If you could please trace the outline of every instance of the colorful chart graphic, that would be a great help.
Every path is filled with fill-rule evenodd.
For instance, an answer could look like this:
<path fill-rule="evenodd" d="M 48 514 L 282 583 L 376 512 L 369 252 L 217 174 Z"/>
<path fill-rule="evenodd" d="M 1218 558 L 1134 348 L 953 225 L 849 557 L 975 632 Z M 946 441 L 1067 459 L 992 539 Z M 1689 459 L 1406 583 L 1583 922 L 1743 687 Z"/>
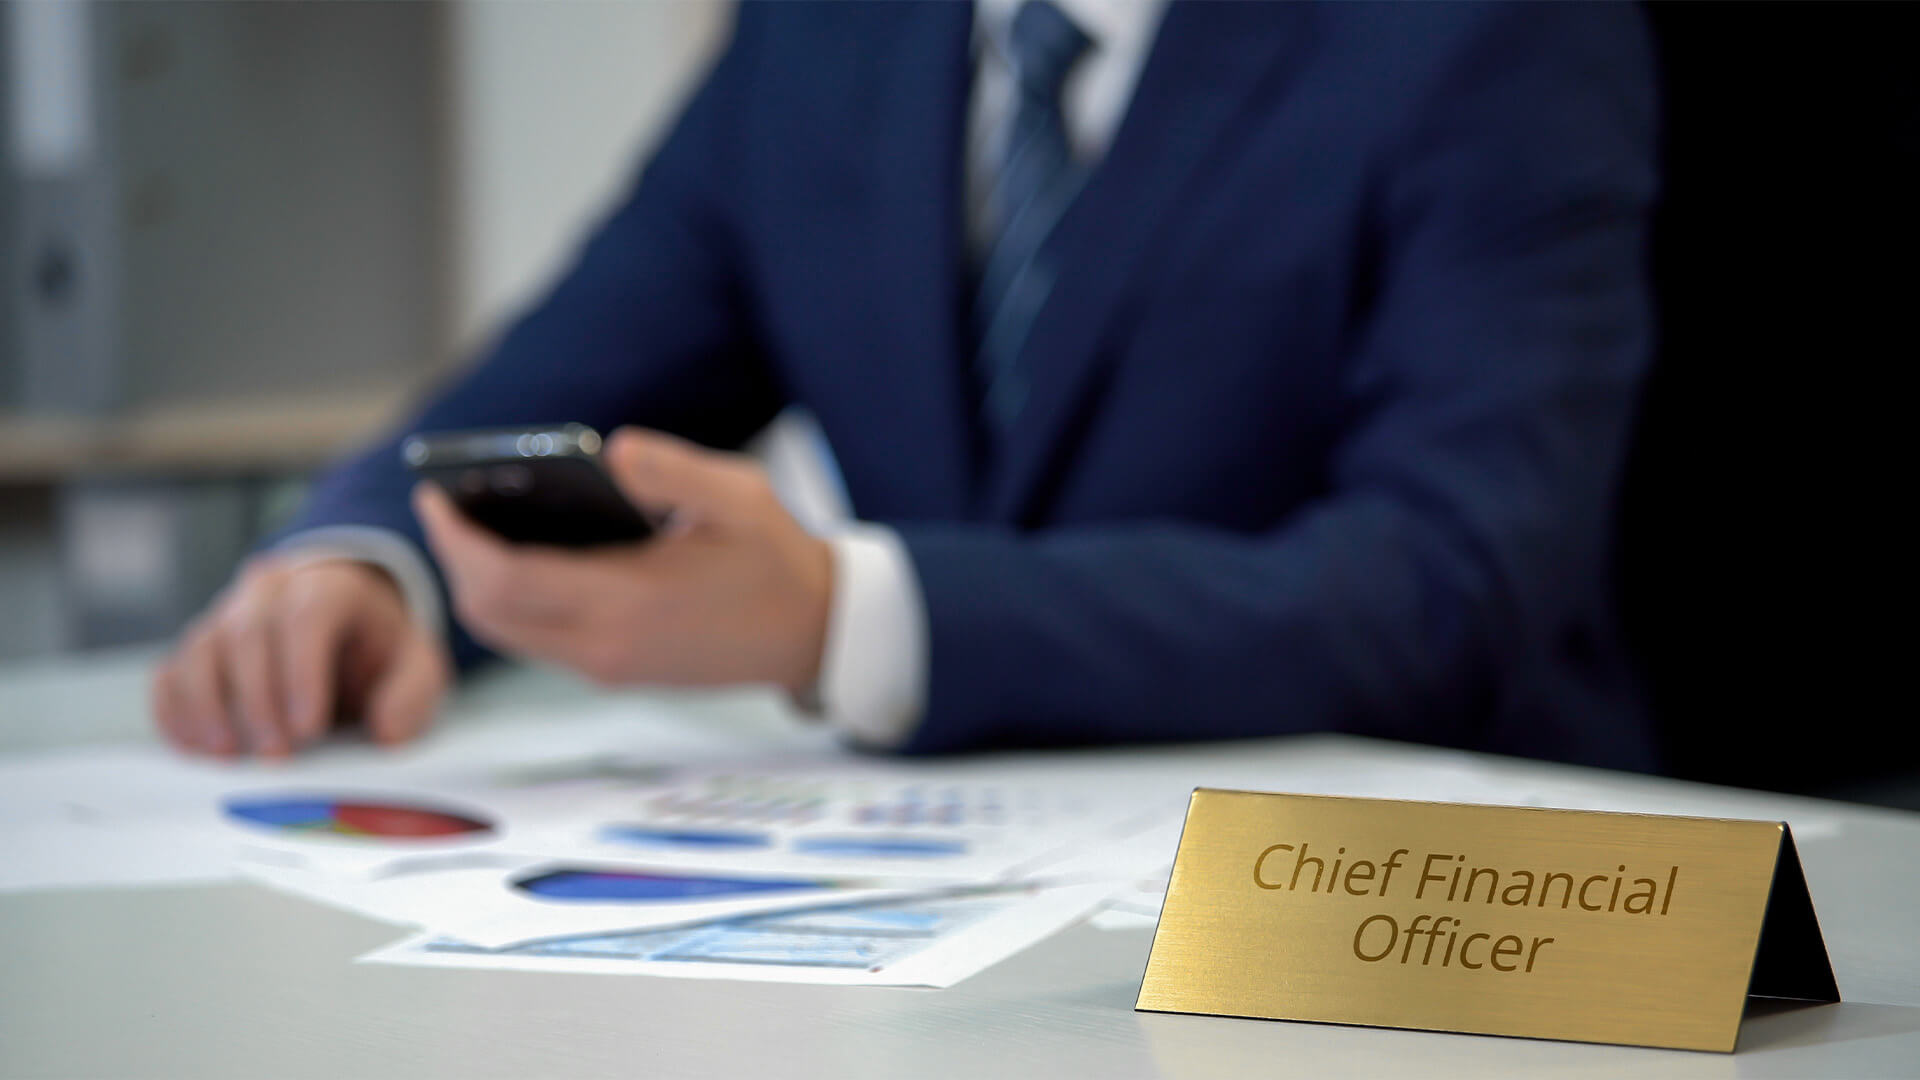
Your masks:
<path fill-rule="evenodd" d="M 842 888 L 855 883 L 805 878 L 751 878 L 574 870 L 557 870 L 516 882 L 518 888 L 542 899 L 579 902 L 653 902 L 715 898 L 787 891 L 809 891 Z"/>
<path fill-rule="evenodd" d="M 575 758 L 561 759 L 502 769 L 495 776 L 495 783 L 508 788 L 539 787 L 573 783 L 601 783 L 622 786 L 652 786 L 666 782 L 676 771 L 674 767 L 620 753 L 602 752 Z"/>
<path fill-rule="evenodd" d="M 390 840 L 470 836 L 492 832 L 492 825 L 474 816 L 445 809 L 391 802 L 303 796 L 244 796 L 227 799 L 223 807 L 229 817 L 249 825 L 290 832 L 327 834 L 357 838 Z"/>
<path fill-rule="evenodd" d="M 452 939 L 436 939 L 421 946 L 431 953 L 539 957 L 590 960 L 620 959 L 647 962 L 702 962 L 822 968 L 880 970 L 1005 910 L 1019 899 L 1004 895 L 840 908 L 749 917 L 671 929 L 550 939 L 491 951 Z"/>
<path fill-rule="evenodd" d="M 816 836 L 796 838 L 793 842 L 794 851 L 805 854 L 831 857 L 878 858 L 934 858 L 963 855 L 967 850 L 967 843 L 961 839 L 935 836 L 857 836 Z"/>
<path fill-rule="evenodd" d="M 642 825 L 615 824 L 603 827 L 599 834 L 601 841 L 618 844 L 648 847 L 678 847 L 702 849 L 739 849 L 771 847 L 772 839 L 766 833 L 744 831 L 665 828 Z"/>
<path fill-rule="evenodd" d="M 965 792 L 958 788 L 930 791 L 917 785 L 906 787 L 878 798 L 860 799 L 851 810 L 854 824 L 885 826 L 915 826 L 930 825 L 957 826 L 973 824 L 1001 825 L 1007 816 L 1000 792 L 990 789 L 977 793 Z"/>
<path fill-rule="evenodd" d="M 655 796 L 649 803 L 650 817 L 741 825 L 778 825 L 803 826 L 817 821 L 830 809 L 833 792 L 829 783 L 813 778 L 723 774 Z"/>
<path fill-rule="evenodd" d="M 1079 808 L 1058 803 L 1039 790 L 1010 790 L 998 785 L 894 783 L 879 779 L 744 773 L 721 773 L 690 780 L 651 797 L 646 804 L 647 817 L 657 820 L 729 826 L 801 826 L 831 822 L 842 826 L 911 829 L 1039 824 L 1051 817 L 1079 813 Z"/>

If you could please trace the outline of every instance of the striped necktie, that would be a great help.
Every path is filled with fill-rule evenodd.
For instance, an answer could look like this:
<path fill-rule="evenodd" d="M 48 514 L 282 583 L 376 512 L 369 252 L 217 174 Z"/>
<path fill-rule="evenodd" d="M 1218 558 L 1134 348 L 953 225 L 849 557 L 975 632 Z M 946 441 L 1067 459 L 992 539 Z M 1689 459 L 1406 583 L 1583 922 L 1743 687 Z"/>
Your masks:
<path fill-rule="evenodd" d="M 1084 171 L 1072 161 L 1061 104 L 1061 89 L 1070 70 L 1092 42 L 1051 0 L 1027 0 L 1014 16 L 1008 39 L 1018 96 L 1003 160 L 987 204 L 999 227 L 983 269 L 973 313 L 978 351 L 974 363 L 984 416 L 995 429 L 1004 429 L 1019 413 L 1027 394 L 1027 379 L 1017 363 L 1022 346 L 1053 285 L 1055 270 L 1044 244 L 1084 179 Z"/>

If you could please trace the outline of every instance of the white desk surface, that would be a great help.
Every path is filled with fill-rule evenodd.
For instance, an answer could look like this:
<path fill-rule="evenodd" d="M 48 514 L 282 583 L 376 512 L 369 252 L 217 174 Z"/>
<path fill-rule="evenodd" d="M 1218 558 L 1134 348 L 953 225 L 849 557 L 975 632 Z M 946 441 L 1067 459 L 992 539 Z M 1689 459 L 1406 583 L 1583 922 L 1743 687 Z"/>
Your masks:
<path fill-rule="evenodd" d="M 947 991 L 852 988 L 353 965 L 350 959 L 396 937 L 394 928 L 246 884 L 0 895 L 0 1077 L 818 1077 L 842 1080 L 870 1077 L 1376 1077 L 1920 1077 L 1920 815 L 1490 758 L 1491 767 L 1536 784 L 1603 785 L 1651 810 L 1806 822 L 1795 832 L 1845 1001 L 1824 1007 L 1753 1006 L 1734 1055 L 1133 1012 L 1151 934 L 1075 927 Z M 143 737 L 146 655 L 0 668 L 0 750 Z M 1364 740 L 1318 737 L 1193 748 L 1104 751 L 1186 761 L 1325 758 L 1329 766 L 1417 759 L 1425 750 Z M 525 702 L 574 700 L 589 691 L 556 675 L 519 671 L 489 677 L 464 691 L 447 722 L 466 722 Z M 668 698 L 700 724 L 778 725 L 787 721 L 750 697 Z"/>

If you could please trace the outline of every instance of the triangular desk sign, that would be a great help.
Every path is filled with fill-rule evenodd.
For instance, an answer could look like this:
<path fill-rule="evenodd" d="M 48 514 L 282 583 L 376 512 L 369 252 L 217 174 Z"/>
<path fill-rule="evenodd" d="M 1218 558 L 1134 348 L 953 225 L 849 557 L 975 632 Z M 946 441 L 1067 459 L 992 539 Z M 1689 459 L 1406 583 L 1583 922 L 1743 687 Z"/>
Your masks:
<path fill-rule="evenodd" d="M 1731 1052 L 1749 995 L 1828 1002 L 1840 999 L 1790 829 L 1785 823 L 1226 791 L 1195 791 L 1136 1008 L 1143 1010 L 1368 1025 Z"/>
<path fill-rule="evenodd" d="M 1827 1003 L 1841 1000 L 1789 825 L 1780 822 L 1781 840 L 1747 995 Z"/>

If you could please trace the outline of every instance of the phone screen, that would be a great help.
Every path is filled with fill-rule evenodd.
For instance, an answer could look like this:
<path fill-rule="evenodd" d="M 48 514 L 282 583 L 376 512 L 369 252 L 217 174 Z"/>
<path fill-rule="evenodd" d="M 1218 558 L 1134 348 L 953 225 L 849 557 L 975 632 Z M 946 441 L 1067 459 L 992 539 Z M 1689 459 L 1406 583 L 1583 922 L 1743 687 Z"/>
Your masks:
<path fill-rule="evenodd" d="M 598 459 L 599 437 L 579 424 L 564 427 L 452 433 L 410 437 L 403 445 L 403 456 L 415 474 L 439 484 L 468 517 L 501 537 L 513 542 L 579 547 L 638 542 L 651 536 L 655 530 L 645 515 L 625 498 Z"/>

